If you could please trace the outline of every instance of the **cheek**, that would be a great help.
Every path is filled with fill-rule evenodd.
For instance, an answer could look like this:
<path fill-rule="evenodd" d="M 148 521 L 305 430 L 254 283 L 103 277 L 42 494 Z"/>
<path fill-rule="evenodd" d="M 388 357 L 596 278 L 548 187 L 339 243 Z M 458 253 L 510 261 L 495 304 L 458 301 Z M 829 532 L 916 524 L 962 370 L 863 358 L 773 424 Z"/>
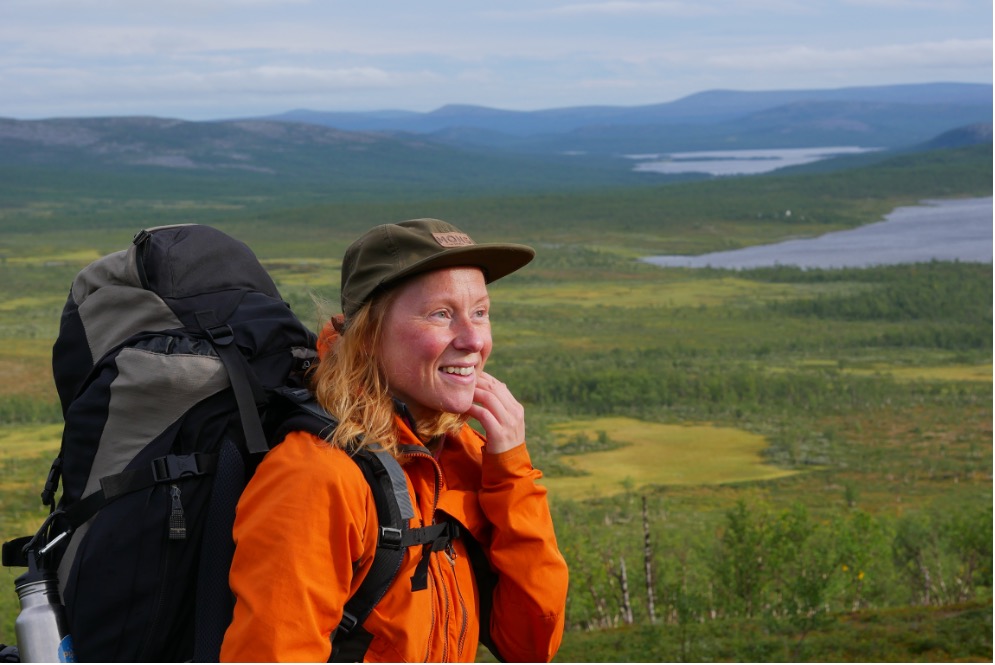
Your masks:
<path fill-rule="evenodd" d="M 428 375 L 432 373 L 436 364 L 447 348 L 449 340 L 442 335 L 433 334 L 429 331 L 410 330 L 406 335 L 395 335 L 384 340 L 384 358 L 388 373 L 392 373 L 397 376 Z"/>
<path fill-rule="evenodd" d="M 448 339 L 444 339 L 442 335 L 434 335 L 430 333 L 423 333 L 400 341 L 398 355 L 403 358 L 407 358 L 409 362 L 416 362 L 426 364 L 435 363 L 448 347 Z"/>

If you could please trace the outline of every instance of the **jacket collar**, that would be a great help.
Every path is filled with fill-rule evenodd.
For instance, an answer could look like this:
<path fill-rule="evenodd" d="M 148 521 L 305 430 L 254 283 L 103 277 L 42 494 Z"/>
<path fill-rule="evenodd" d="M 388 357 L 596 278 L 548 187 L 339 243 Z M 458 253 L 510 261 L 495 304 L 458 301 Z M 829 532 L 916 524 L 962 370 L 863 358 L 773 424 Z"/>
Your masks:
<path fill-rule="evenodd" d="M 399 423 L 399 443 L 402 449 L 417 448 L 437 454 L 441 449 L 444 443 L 445 435 L 440 434 L 427 443 L 421 441 L 417 433 L 417 423 L 406 404 L 397 398 L 392 398 L 396 416 Z"/>

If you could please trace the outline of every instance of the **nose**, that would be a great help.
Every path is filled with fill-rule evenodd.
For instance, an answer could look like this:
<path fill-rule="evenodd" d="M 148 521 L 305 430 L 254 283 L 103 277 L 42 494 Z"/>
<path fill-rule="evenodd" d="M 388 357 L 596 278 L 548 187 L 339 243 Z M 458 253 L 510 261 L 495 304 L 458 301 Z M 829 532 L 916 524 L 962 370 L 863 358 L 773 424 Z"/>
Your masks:
<path fill-rule="evenodd" d="M 475 321 L 465 316 L 459 316 L 454 321 L 454 330 L 455 334 L 452 344 L 457 350 L 476 353 L 483 349 L 489 336 L 490 332 L 488 324 L 482 321 Z"/>

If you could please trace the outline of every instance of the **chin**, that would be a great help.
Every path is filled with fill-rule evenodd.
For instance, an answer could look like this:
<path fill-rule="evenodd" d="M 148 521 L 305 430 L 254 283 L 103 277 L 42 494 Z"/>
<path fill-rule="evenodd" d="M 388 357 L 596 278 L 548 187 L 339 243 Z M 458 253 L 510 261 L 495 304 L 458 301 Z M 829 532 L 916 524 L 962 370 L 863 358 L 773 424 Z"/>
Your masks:
<path fill-rule="evenodd" d="M 441 412 L 446 413 L 458 415 L 463 415 L 469 410 L 473 403 L 467 403 L 465 404 L 460 404 L 446 405 L 441 408 Z"/>
<path fill-rule="evenodd" d="M 472 392 L 464 396 L 454 396 L 441 400 L 439 407 L 440 410 L 448 413 L 462 414 L 469 410 L 473 405 Z"/>

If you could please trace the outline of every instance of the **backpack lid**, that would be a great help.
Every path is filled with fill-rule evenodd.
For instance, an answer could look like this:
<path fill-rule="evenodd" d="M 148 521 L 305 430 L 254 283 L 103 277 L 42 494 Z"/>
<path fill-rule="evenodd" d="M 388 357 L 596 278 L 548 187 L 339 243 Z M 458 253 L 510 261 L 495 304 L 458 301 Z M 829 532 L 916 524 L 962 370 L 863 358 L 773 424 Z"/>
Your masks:
<path fill-rule="evenodd" d="M 183 298 L 202 294 L 235 289 L 255 290 L 278 299 L 280 295 L 272 279 L 249 247 L 240 241 L 210 226 L 191 224 L 161 227 L 145 230 L 136 235 L 133 248 L 129 248 L 129 252 L 134 251 L 139 277 L 144 287 L 157 293 L 164 299 Z"/>

